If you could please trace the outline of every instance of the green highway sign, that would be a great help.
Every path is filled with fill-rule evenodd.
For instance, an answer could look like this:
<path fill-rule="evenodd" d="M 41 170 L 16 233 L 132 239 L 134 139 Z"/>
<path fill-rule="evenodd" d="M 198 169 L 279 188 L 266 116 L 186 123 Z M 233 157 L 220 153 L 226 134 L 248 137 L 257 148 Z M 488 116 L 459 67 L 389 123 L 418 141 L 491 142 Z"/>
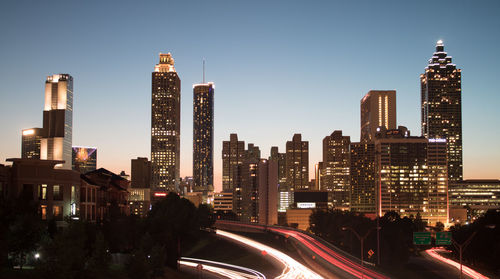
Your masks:
<path fill-rule="evenodd" d="M 452 243 L 452 233 L 448 231 L 446 232 L 437 232 L 436 235 L 436 240 L 435 244 L 438 245 L 451 245 Z"/>
<path fill-rule="evenodd" d="M 416 245 L 430 245 L 431 243 L 431 233 L 429 232 L 414 232 L 413 235 L 413 243 Z"/>

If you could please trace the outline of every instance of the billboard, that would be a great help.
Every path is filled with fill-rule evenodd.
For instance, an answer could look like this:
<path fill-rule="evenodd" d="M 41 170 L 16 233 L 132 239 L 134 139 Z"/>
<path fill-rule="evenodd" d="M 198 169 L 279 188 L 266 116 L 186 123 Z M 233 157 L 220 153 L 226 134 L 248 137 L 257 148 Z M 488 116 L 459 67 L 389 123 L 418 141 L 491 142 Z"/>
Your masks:
<path fill-rule="evenodd" d="M 72 147 L 72 166 L 73 170 L 77 170 L 81 172 L 81 173 L 85 173 L 91 171 L 96 170 L 97 156 L 97 148 L 91 147 Z"/>

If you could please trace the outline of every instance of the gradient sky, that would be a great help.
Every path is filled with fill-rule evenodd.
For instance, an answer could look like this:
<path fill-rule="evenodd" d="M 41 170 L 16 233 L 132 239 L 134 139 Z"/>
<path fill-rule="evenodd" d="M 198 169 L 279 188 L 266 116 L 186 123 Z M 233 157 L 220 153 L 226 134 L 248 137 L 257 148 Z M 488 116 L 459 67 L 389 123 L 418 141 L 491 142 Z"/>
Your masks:
<path fill-rule="evenodd" d="M 215 82 L 215 135 L 214 165 L 216 190 L 221 188 L 221 149 L 223 140 L 229 140 L 229 133 L 237 133 L 240 140 L 258 145 L 264 157 L 268 157 L 270 146 L 277 145 L 283 153 L 286 141 L 291 139 L 294 133 L 301 133 L 310 145 L 310 166 L 321 160 L 321 140 L 335 130 L 341 130 L 354 141 L 359 141 L 359 100 L 371 89 L 395 89 L 397 93 L 397 123 L 409 127 L 413 135 L 420 135 L 420 89 L 419 78 L 433 52 L 437 39 L 444 39 L 445 49 L 462 70 L 464 169 L 464 178 L 500 178 L 500 109 L 500 52 L 500 1 L 180 1 L 6 1 L 0 2 L 0 164 L 7 158 L 20 157 L 22 128 L 41 127 L 44 96 L 44 83 L 46 76 L 56 73 L 70 73 L 74 78 L 73 144 L 98 147 L 98 166 L 117 172 L 123 170 L 130 173 L 130 158 L 150 156 L 151 73 L 158 62 L 158 52 L 172 52 L 181 81 L 181 176 L 192 175 L 192 84 L 202 80 L 202 59 L 207 58 L 207 80 Z"/>

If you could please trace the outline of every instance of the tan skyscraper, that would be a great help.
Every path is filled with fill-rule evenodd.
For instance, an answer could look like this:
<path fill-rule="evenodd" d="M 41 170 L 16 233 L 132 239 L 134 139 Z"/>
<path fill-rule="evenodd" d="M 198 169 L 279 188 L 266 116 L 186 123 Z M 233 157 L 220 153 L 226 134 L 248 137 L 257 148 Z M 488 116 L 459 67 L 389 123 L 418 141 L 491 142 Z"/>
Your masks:
<path fill-rule="evenodd" d="M 309 162 L 308 153 L 308 141 L 302 141 L 301 134 L 294 134 L 292 141 L 287 141 L 286 146 L 286 180 L 287 186 L 289 191 L 302 190 L 309 190 L 309 170 L 308 166 Z"/>
<path fill-rule="evenodd" d="M 378 127 L 384 127 L 387 129 L 396 129 L 396 90 L 371 90 L 365 95 L 361 101 L 361 142 L 373 142 Z"/>
<path fill-rule="evenodd" d="M 160 62 L 155 67 L 152 77 L 152 98 L 151 131 L 151 189 L 152 195 L 164 196 L 166 191 L 178 191 L 180 171 L 180 102 L 181 82 L 174 68 L 174 60 L 170 53 L 164 54 L 160 53 Z"/>
<path fill-rule="evenodd" d="M 41 140 L 40 159 L 49 160 L 63 160 L 64 164 L 55 164 L 56 168 L 72 169 L 72 129 L 73 95 L 73 79 L 71 75 L 67 74 L 56 74 L 47 77 L 45 85 L 45 103 L 43 115 L 43 123 L 44 135 Z"/>

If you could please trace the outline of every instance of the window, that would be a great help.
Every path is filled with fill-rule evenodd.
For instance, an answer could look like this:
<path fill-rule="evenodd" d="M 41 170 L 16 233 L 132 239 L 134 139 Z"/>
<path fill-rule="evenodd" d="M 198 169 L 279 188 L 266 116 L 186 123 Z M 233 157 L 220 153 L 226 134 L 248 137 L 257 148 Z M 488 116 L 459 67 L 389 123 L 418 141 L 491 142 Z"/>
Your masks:
<path fill-rule="evenodd" d="M 54 185 L 53 188 L 53 200 L 62 200 L 63 198 L 63 192 L 61 187 L 59 186 L 61 185 Z"/>
<path fill-rule="evenodd" d="M 40 211 L 42 220 L 46 220 L 47 218 L 47 206 L 45 205 L 41 205 L 40 207 Z"/>
<path fill-rule="evenodd" d="M 54 205 L 53 208 L 53 218 L 57 221 L 62 221 L 63 219 L 63 208 L 62 206 L 58 206 Z"/>
<path fill-rule="evenodd" d="M 39 185 L 39 194 L 38 196 L 39 200 L 46 200 L 47 198 L 47 184 L 43 184 Z"/>

